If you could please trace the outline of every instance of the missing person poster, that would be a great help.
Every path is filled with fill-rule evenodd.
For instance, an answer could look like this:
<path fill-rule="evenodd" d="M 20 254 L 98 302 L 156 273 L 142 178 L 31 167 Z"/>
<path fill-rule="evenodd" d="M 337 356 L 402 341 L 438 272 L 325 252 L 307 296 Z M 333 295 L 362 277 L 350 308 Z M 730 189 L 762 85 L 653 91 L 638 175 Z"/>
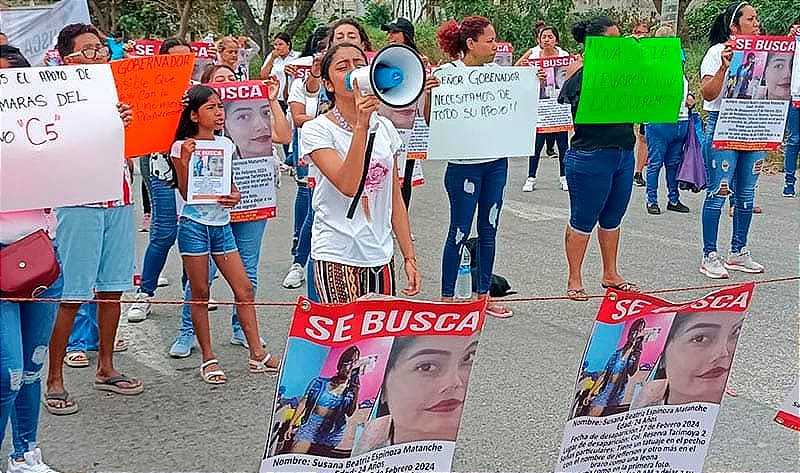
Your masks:
<path fill-rule="evenodd" d="M 544 71 L 546 76 L 545 82 L 541 83 L 538 104 L 538 114 L 537 133 L 552 133 L 572 130 L 573 126 L 570 104 L 560 104 L 557 100 L 562 87 L 567 78 L 567 69 L 575 60 L 576 56 L 564 56 L 560 57 L 541 58 L 529 60 L 530 65 Z"/>
<path fill-rule="evenodd" d="M 774 420 L 778 423 L 788 428 L 798 431 L 800 431 L 800 380 L 798 380 L 793 387 L 793 388 L 789 390 L 785 399 L 777 413 Z"/>
<path fill-rule="evenodd" d="M 224 104 L 226 114 L 225 125 L 225 133 L 235 145 L 232 166 L 234 181 L 242 197 L 240 203 L 231 210 L 231 222 L 253 221 L 276 217 L 276 187 L 275 162 L 273 151 L 270 108 L 267 87 L 262 81 L 244 81 L 246 82 L 214 83 L 207 84 L 217 90 Z"/>
<path fill-rule="evenodd" d="M 217 197 L 231 194 L 231 183 L 233 146 L 227 138 L 219 138 L 213 141 L 209 140 L 195 140 L 195 150 L 190 159 L 188 165 L 187 203 L 191 204 L 198 203 L 212 203 L 217 202 Z M 182 141 L 177 141 L 173 144 L 171 156 L 180 156 Z"/>
<path fill-rule="evenodd" d="M 192 81 L 200 82 L 202 75 L 209 66 L 213 64 L 215 57 L 213 50 L 213 43 L 199 42 L 191 42 L 190 47 L 195 56 L 195 59 L 191 77 Z M 134 40 L 134 48 L 129 57 L 155 56 L 159 54 L 159 50 L 163 41 L 159 40 L 145 39 Z"/>
<path fill-rule="evenodd" d="M 644 472 L 662 471 L 701 472 L 729 374 L 740 333 L 753 294 L 754 283 L 720 290 L 688 303 L 675 304 L 652 296 L 609 290 L 600 307 L 594 328 L 584 354 L 556 468 L 560 472 Z"/>
<path fill-rule="evenodd" d="M 259 472 L 376 473 L 394 471 L 450 471 L 472 367 L 485 317 L 485 300 L 462 304 L 424 302 L 393 298 L 367 299 L 344 305 L 318 305 L 300 297 L 290 328 L 264 456 Z"/>
<path fill-rule="evenodd" d="M 712 143 L 713 149 L 743 150 L 747 151 L 764 150 L 777 150 L 782 144 L 791 92 L 792 69 L 796 46 L 796 39 L 788 37 L 752 36 L 735 36 L 733 40 L 733 55 L 723 86 L 721 107 Z"/>

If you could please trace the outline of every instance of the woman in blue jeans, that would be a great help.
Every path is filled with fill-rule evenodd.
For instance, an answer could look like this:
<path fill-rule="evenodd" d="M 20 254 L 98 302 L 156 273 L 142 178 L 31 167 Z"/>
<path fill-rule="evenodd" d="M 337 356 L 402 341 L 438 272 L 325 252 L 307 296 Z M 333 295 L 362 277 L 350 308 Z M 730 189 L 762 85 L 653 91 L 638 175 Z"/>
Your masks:
<path fill-rule="evenodd" d="M 456 279 L 462 251 L 466 251 L 465 244 L 470 235 L 473 219 L 477 208 L 478 247 L 477 251 L 478 275 L 477 293 L 479 298 L 488 298 L 495 257 L 497 228 L 507 179 L 508 161 L 504 158 L 470 160 L 452 160 L 448 163 L 443 182 L 450 201 L 450 224 L 443 250 L 441 300 L 451 301 L 454 296 Z M 465 17 L 460 23 L 452 20 L 443 24 L 436 33 L 439 47 L 454 60 L 450 65 L 455 67 L 480 66 L 492 63 L 497 47 L 495 30 L 489 19 L 478 16 Z M 506 318 L 513 315 L 511 309 L 491 300 L 487 306 L 487 313 L 496 317 Z"/>
<path fill-rule="evenodd" d="M 746 2 L 739 2 L 731 5 L 716 18 L 709 35 L 711 44 L 701 64 L 701 90 L 704 100 L 704 107 L 709 113 L 703 140 L 703 154 L 706 165 L 707 181 L 707 190 L 702 213 L 703 256 L 699 271 L 710 278 L 724 279 L 729 277 L 728 269 L 751 273 L 762 273 L 765 267 L 754 261 L 747 247 L 747 240 L 752 219 L 756 184 L 766 156 L 764 151 L 715 150 L 711 147 L 723 95 L 723 89 L 732 57 L 732 50 L 728 42 L 731 35 L 756 35 L 761 32 L 756 10 Z M 734 213 L 730 255 L 725 259 L 717 254 L 717 243 L 721 210 L 729 194 L 733 196 Z"/>
<path fill-rule="evenodd" d="M 571 300 L 586 301 L 588 297 L 582 282 L 582 266 L 590 237 L 595 225 L 599 226 L 598 236 L 603 268 L 601 282 L 602 287 L 631 292 L 640 292 L 639 286 L 626 280 L 618 273 L 617 260 L 621 224 L 630 199 L 634 167 L 633 151 L 636 141 L 633 131 L 633 124 L 586 125 L 575 124 L 570 148 L 565 156 L 565 168 L 570 200 L 570 217 L 565 236 L 565 248 L 569 271 L 567 286 L 567 295 Z M 619 27 L 609 17 L 599 16 L 576 23 L 572 28 L 572 33 L 577 43 L 584 43 L 586 36 L 620 36 Z M 558 99 L 560 103 L 569 103 L 574 117 L 580 101 L 583 66 L 582 60 L 578 60 L 569 67 L 567 80 L 562 88 Z"/>

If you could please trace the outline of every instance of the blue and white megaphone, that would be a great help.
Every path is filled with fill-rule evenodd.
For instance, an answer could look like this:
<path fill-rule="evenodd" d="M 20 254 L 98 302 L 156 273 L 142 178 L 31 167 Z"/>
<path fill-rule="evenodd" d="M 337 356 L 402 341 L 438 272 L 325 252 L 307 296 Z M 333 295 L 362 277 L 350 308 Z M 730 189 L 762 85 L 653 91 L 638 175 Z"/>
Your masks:
<path fill-rule="evenodd" d="M 348 90 L 352 90 L 355 80 L 357 80 L 359 89 L 362 95 L 376 95 L 381 102 L 392 108 L 401 108 L 409 106 L 415 103 L 423 92 L 426 77 L 424 65 L 420 55 L 406 45 L 394 44 L 385 47 L 378 52 L 370 65 L 355 69 L 346 75 L 345 82 Z"/>

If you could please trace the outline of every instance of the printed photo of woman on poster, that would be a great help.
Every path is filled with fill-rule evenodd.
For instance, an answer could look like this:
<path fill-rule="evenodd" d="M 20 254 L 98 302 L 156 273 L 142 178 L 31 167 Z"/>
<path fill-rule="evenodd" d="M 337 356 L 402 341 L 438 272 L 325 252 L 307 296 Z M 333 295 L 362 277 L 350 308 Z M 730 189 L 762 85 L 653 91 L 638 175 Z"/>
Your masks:
<path fill-rule="evenodd" d="M 757 98 L 761 98 L 769 100 L 790 100 L 791 96 L 791 85 L 793 61 L 794 53 L 769 53 L 766 60 L 766 64 L 761 85 Z"/>
<path fill-rule="evenodd" d="M 233 159 L 240 158 L 263 157 L 272 155 L 272 130 L 270 118 L 271 112 L 269 102 L 264 99 L 254 100 L 230 101 L 225 103 L 226 116 L 225 125 L 226 133 L 236 145 L 237 151 Z"/>
<path fill-rule="evenodd" d="M 287 450 L 292 453 L 309 453 L 314 447 L 315 453 L 324 455 L 321 451 L 334 449 L 342 441 L 346 429 L 347 417 L 352 416 L 357 407 L 360 384 L 359 374 L 360 368 L 357 363 L 361 354 L 357 346 L 351 346 L 342 352 L 337 362 L 337 373 L 333 378 L 315 377 L 308 386 L 296 409 L 290 425 L 295 426 L 300 419 L 300 425 L 296 430 L 291 428 L 285 434 L 285 441 L 291 441 L 291 447 Z"/>
<path fill-rule="evenodd" d="M 387 364 L 386 373 L 374 416 L 357 435 L 352 454 L 356 456 L 383 447 L 417 441 L 433 440 L 456 441 L 467 391 L 469 378 L 478 343 L 479 332 L 470 337 L 456 336 L 425 336 L 399 337 L 395 339 Z"/>
<path fill-rule="evenodd" d="M 741 312 L 707 312 L 705 313 L 682 313 L 675 316 L 663 353 L 651 377 L 634 397 L 631 404 L 631 409 L 658 405 L 684 404 L 694 402 L 720 403 L 727 382 L 745 314 Z"/>

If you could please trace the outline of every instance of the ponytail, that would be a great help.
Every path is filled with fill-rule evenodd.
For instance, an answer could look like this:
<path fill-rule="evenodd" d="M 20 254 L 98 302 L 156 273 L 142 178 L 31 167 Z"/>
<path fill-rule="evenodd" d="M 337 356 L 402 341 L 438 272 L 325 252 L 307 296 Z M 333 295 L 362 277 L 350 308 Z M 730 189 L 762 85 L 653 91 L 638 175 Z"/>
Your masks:
<path fill-rule="evenodd" d="M 456 59 L 467 53 L 467 39 L 477 40 L 479 36 L 483 34 L 486 27 L 490 26 L 491 22 L 487 18 L 480 16 L 471 16 L 463 19 L 460 24 L 454 20 L 450 20 L 444 23 L 437 31 L 437 42 L 441 50 L 450 56 L 451 58 Z"/>
<path fill-rule="evenodd" d="M 586 36 L 603 36 L 608 28 L 617 25 L 610 17 L 602 15 L 582 20 L 574 24 L 571 30 L 573 36 L 576 42 L 580 44 L 585 43 Z"/>
<path fill-rule="evenodd" d="M 741 1 L 729 5 L 724 12 L 720 13 L 715 19 L 711 27 L 708 38 L 712 45 L 726 42 L 729 38 L 731 34 L 731 26 L 739 24 L 739 21 L 743 14 L 744 7 L 751 5 L 745 1 Z"/>

